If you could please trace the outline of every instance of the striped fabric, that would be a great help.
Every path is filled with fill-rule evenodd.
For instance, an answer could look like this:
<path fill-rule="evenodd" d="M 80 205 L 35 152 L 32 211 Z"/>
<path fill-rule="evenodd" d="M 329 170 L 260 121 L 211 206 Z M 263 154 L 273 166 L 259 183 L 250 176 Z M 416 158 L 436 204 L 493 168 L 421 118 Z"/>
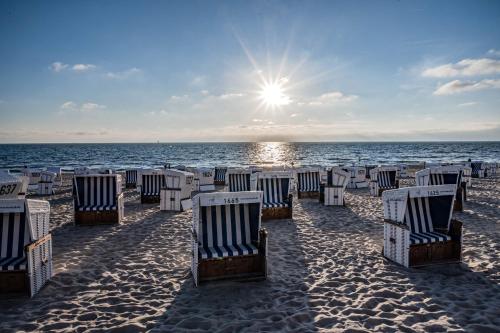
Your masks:
<path fill-rule="evenodd" d="M 479 173 L 482 168 L 482 162 L 472 162 L 471 165 L 472 171 L 471 176 L 476 178 L 479 177 Z"/>
<path fill-rule="evenodd" d="M 225 180 L 225 176 L 227 169 L 228 168 L 215 168 L 215 176 L 214 181 L 219 182 L 224 182 Z"/>
<path fill-rule="evenodd" d="M 0 213 L 0 271 L 23 270 L 27 270 L 27 261 L 24 249 L 24 247 L 30 243 L 30 238 L 29 229 L 26 222 L 26 213 Z"/>
<path fill-rule="evenodd" d="M 229 179 L 229 192 L 250 191 L 250 174 L 228 174 Z"/>
<path fill-rule="evenodd" d="M 377 181 L 380 189 L 386 189 L 395 188 L 396 184 L 396 171 L 394 170 L 386 171 L 382 170 L 378 172 L 377 177 Z"/>
<path fill-rule="evenodd" d="M 461 176 L 461 172 L 459 173 L 451 173 L 447 174 L 439 173 L 431 173 L 429 176 L 429 184 L 427 185 L 439 185 L 450 184 L 454 184 L 456 185 L 460 183 Z"/>
<path fill-rule="evenodd" d="M 75 194 L 75 209 L 79 211 L 108 211 L 117 209 L 117 185 L 115 177 L 107 177 L 99 176 L 81 177 L 75 176 L 73 183 L 73 190 Z"/>
<path fill-rule="evenodd" d="M 198 239 L 200 243 L 199 250 L 202 259 L 219 258 L 231 256 L 249 255 L 258 254 L 258 249 L 252 244 L 252 240 L 257 240 L 258 219 L 250 219 L 250 204 L 237 204 L 235 205 L 211 206 L 201 207 L 201 218 Z"/>
<path fill-rule="evenodd" d="M 315 192 L 319 191 L 320 185 L 320 179 L 319 172 L 302 172 L 297 174 L 298 178 L 298 191 L 301 192 Z"/>
<path fill-rule="evenodd" d="M 423 244 L 451 240 L 451 237 L 442 233 L 434 232 L 431 209 L 429 203 L 429 197 L 420 197 L 416 198 L 408 198 L 407 208 L 405 214 L 404 221 L 410 228 L 410 240 L 411 244 Z"/>
<path fill-rule="evenodd" d="M 137 182 L 137 170 L 126 170 L 126 184 L 136 184 Z"/>
<path fill-rule="evenodd" d="M 288 201 L 289 186 L 290 178 L 263 178 L 258 180 L 258 186 L 257 190 L 263 191 L 263 208 L 269 208 L 288 207 L 291 205 Z"/>
<path fill-rule="evenodd" d="M 142 181 L 141 194 L 144 195 L 152 196 L 156 195 L 159 196 L 161 188 L 165 187 L 166 183 L 165 176 L 162 174 L 154 174 L 152 175 L 142 175 Z"/>

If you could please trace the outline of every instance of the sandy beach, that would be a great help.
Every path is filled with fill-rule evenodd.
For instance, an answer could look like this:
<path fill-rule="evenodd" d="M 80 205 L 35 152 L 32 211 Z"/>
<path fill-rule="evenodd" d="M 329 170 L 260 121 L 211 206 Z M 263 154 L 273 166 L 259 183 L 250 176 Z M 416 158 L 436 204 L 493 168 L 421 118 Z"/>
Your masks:
<path fill-rule="evenodd" d="M 312 200 L 295 200 L 293 220 L 262 222 L 269 234 L 268 277 L 266 281 L 242 282 L 217 282 L 195 287 L 190 272 L 190 241 L 191 211 L 179 213 L 159 212 L 159 205 L 140 205 L 138 193 L 126 190 L 125 219 L 120 226 L 75 227 L 72 222 L 71 190 L 67 185 L 51 198 L 54 277 L 33 299 L 14 297 L 0 299 L 0 332 L 40 331 L 61 332 L 103 331 L 124 332 L 152 331 L 157 332 L 255 332 L 260 331 L 325 332 L 500 332 L 500 183 L 498 179 L 474 179 L 463 212 L 453 215 L 464 223 L 463 263 L 416 269 L 405 269 L 384 259 L 381 254 L 383 237 L 382 198 L 369 197 L 368 189 L 346 191 L 346 207 L 325 207 Z"/>

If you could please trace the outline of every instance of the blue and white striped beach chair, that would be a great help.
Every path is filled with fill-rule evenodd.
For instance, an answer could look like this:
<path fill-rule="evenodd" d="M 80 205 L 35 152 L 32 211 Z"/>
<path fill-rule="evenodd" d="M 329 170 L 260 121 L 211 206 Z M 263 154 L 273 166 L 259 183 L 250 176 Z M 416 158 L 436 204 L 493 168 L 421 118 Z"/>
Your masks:
<path fill-rule="evenodd" d="M 73 181 L 73 196 L 75 219 L 75 224 L 88 224 L 86 225 L 120 223 L 124 213 L 123 193 L 121 193 L 121 176 L 117 174 L 88 174 L 74 176 Z"/>
<path fill-rule="evenodd" d="M 320 195 L 320 190 L 321 172 L 320 168 L 314 167 L 308 168 L 301 168 L 295 170 L 297 185 L 297 193 L 298 199 L 305 198 L 312 198 L 317 199 Z"/>
<path fill-rule="evenodd" d="M 225 179 L 226 173 L 228 169 L 227 167 L 217 167 L 215 168 L 214 183 L 216 185 L 225 185 Z"/>
<path fill-rule="evenodd" d="M 192 260 L 191 267 L 195 285 L 205 281 L 220 279 L 265 278 L 267 273 L 266 263 L 267 241 L 267 235 L 264 229 L 261 229 L 261 212 L 262 192 L 222 192 L 198 194 L 193 199 Z"/>
<path fill-rule="evenodd" d="M 451 220 L 453 205 L 456 189 L 454 185 L 438 185 L 436 186 L 425 186 L 407 187 L 394 190 L 385 191 L 382 195 L 384 207 L 384 256 L 406 267 L 426 265 L 436 263 L 461 261 L 462 227 L 462 222 Z"/>
<path fill-rule="evenodd" d="M 136 169 L 130 169 L 125 171 L 125 187 L 128 188 L 136 188 L 137 186 L 138 174 L 138 170 Z"/>
<path fill-rule="evenodd" d="M 52 240 L 49 230 L 50 206 L 48 201 L 25 199 L 23 191 L 28 185 L 28 177 L 25 180 L 3 173 L 0 177 L 0 294 L 7 293 L 24 293 L 30 296 L 35 295 L 52 276 Z"/>
<path fill-rule="evenodd" d="M 399 182 L 397 178 L 398 167 L 385 166 L 375 168 L 370 171 L 370 194 L 373 196 L 380 196 L 383 191 L 391 189 L 397 189 L 399 186 Z"/>
<path fill-rule="evenodd" d="M 273 219 L 285 219 L 292 218 L 293 210 L 293 196 L 290 192 L 290 187 L 293 177 L 291 172 L 271 171 L 266 172 L 257 173 L 257 190 L 263 192 L 263 202 L 262 211 L 263 213 L 262 220 Z"/>
<path fill-rule="evenodd" d="M 416 172 L 416 185 L 420 186 L 443 185 L 447 184 L 454 185 L 456 189 L 456 193 L 454 205 L 454 211 L 463 211 L 463 203 L 466 199 L 466 183 L 462 179 L 462 167 L 458 166 L 449 165 L 438 167 L 429 168 Z"/>
<path fill-rule="evenodd" d="M 148 203 L 160 203 L 160 193 L 161 189 L 165 187 L 166 182 L 165 175 L 163 170 L 144 170 L 140 172 L 141 176 L 141 186 L 140 190 L 141 196 L 141 204 Z"/>
<path fill-rule="evenodd" d="M 225 178 L 225 192 L 229 192 L 250 191 L 252 187 L 252 182 L 254 177 L 252 177 L 252 171 L 247 169 L 237 169 L 231 168 L 227 170 Z"/>

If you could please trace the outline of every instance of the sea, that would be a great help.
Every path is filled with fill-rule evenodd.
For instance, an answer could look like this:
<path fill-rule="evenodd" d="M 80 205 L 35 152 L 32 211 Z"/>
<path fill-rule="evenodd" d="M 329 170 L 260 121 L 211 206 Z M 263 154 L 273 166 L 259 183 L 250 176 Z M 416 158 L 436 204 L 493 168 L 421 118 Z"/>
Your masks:
<path fill-rule="evenodd" d="M 333 143 L 256 142 L 252 143 L 103 143 L 81 144 L 0 144 L 0 169 L 18 169 L 24 167 L 41 167 L 56 166 L 68 170 L 81 166 L 113 168 L 119 170 L 140 167 L 158 167 L 168 163 L 172 166 L 180 165 L 191 166 L 226 166 L 230 167 L 256 165 L 272 166 L 277 165 L 299 166 L 312 165 L 332 166 L 341 165 L 377 165 L 382 164 L 436 162 L 455 162 L 471 160 L 490 162 L 500 162 L 500 142 L 341 142 Z"/>

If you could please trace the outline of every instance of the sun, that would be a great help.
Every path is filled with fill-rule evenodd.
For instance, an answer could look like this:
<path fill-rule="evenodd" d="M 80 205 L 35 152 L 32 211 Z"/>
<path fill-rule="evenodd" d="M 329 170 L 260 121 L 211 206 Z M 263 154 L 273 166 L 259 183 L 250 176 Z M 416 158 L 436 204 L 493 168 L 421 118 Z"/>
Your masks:
<path fill-rule="evenodd" d="M 268 107 L 274 108 L 279 107 L 290 104 L 291 100 L 290 97 L 285 94 L 286 90 L 284 86 L 288 81 L 287 79 L 283 78 L 274 82 L 265 82 L 261 87 L 259 97 L 264 104 Z"/>

